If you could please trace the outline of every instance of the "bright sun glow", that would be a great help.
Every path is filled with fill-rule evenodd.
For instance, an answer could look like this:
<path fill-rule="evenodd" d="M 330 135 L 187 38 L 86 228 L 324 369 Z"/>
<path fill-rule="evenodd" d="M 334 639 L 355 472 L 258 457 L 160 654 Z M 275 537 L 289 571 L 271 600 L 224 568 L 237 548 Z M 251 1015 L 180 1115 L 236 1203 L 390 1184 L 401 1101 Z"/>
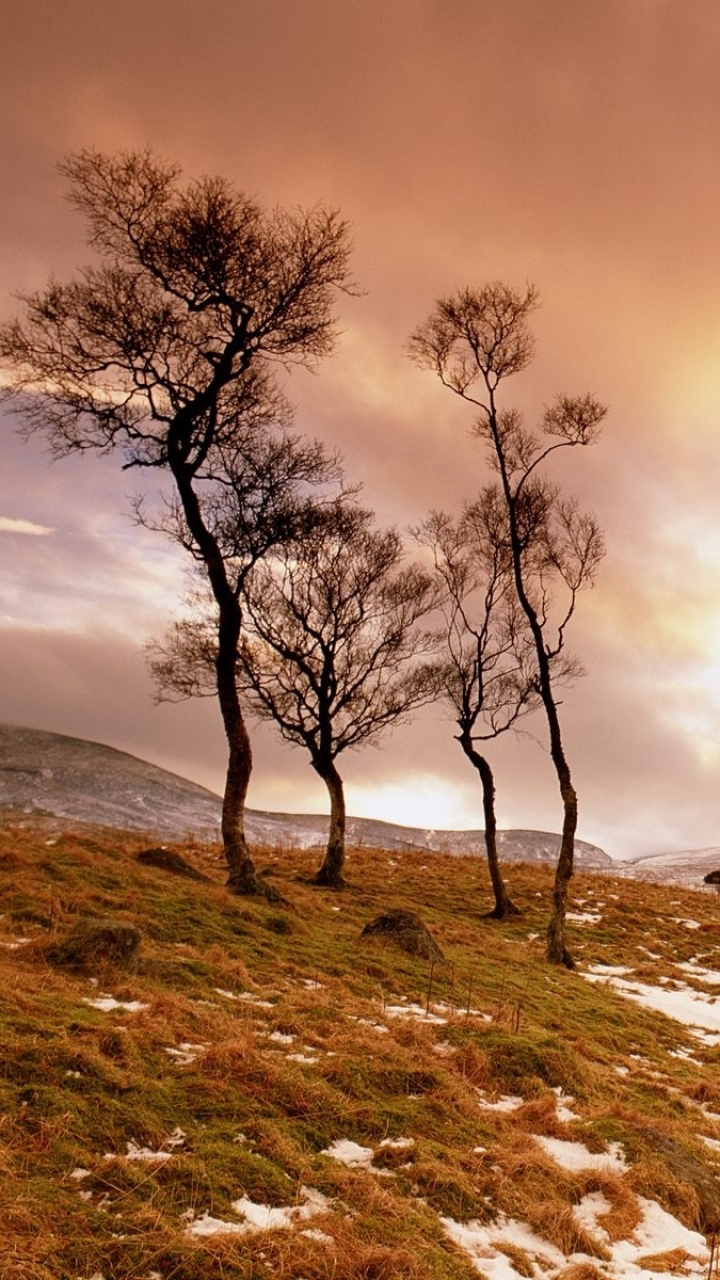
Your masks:
<path fill-rule="evenodd" d="M 482 825 L 476 807 L 470 806 L 461 789 L 431 774 L 415 774 L 407 777 L 401 782 L 366 787 L 348 785 L 346 789 L 347 809 L 353 816 L 366 817 L 412 827 L 436 829 L 471 829 Z"/>

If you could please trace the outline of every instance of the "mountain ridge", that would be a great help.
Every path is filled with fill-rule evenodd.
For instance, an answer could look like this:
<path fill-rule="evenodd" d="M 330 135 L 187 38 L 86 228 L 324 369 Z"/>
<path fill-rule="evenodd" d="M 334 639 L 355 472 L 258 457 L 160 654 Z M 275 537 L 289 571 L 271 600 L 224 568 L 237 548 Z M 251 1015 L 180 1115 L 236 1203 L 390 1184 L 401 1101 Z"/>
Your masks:
<path fill-rule="evenodd" d="M 199 837 L 218 838 L 222 799 L 202 786 L 123 751 L 94 741 L 0 722 L 0 806 L 20 812 L 156 833 L 163 838 L 181 838 L 191 833 Z M 482 830 L 451 830 L 415 828 L 375 819 L 348 817 L 347 838 L 350 845 L 396 850 L 470 855 L 484 853 Z M 253 844 L 280 845 L 293 843 L 305 848 L 320 847 L 327 841 L 327 815 L 279 813 L 250 809 L 246 811 L 247 836 Z M 508 861 L 555 862 L 559 840 L 556 833 L 507 829 L 498 833 L 501 856 Z M 577 864 L 584 869 L 614 867 L 613 859 L 597 846 L 577 840 Z"/>
<path fill-rule="evenodd" d="M 17 812 L 129 830 L 141 830 L 162 839 L 219 838 L 222 798 L 198 784 L 122 750 L 89 740 L 0 722 L 0 807 Z M 720 868 L 720 846 L 641 856 L 627 861 L 615 860 L 595 844 L 576 840 L 576 863 L 579 870 L 596 870 L 658 882 L 700 885 L 705 875 Z M 347 845 L 388 850 L 447 853 L 462 856 L 484 855 L 483 829 L 455 830 L 411 827 L 382 820 L 350 816 L 347 821 Z M 246 810 L 246 831 L 252 845 L 322 848 L 327 838 L 328 815 Z M 555 864 L 560 838 L 557 833 L 524 829 L 498 831 L 499 852 L 503 861 Z"/>

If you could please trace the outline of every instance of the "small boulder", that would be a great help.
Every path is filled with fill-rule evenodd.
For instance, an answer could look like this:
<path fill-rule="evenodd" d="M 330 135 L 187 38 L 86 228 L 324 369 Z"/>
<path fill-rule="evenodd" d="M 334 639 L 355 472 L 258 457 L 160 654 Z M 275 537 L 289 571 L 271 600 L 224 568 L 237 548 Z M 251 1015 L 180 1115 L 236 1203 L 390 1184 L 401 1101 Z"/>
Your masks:
<path fill-rule="evenodd" d="M 64 966 L 81 970 L 93 971 L 110 965 L 124 969 L 135 969 L 141 938 L 141 931 L 135 926 L 115 921 L 96 919 L 86 919 L 81 921 L 64 940 L 51 946 L 46 953 L 48 961 L 57 966 Z"/>
<path fill-rule="evenodd" d="M 403 950 L 412 955 L 418 955 L 435 962 L 445 960 L 444 955 L 432 938 L 427 928 L 415 913 L 404 909 L 395 909 L 381 915 L 364 927 L 362 936 L 381 935 L 394 941 Z"/>
<path fill-rule="evenodd" d="M 163 846 L 146 849 L 137 854 L 137 860 L 144 865 L 152 866 L 173 874 L 197 881 L 207 881 L 208 877 L 199 872 L 184 858 L 176 852 Z"/>
<path fill-rule="evenodd" d="M 703 876 L 703 883 L 710 885 L 720 886 L 720 870 L 715 870 Z"/>

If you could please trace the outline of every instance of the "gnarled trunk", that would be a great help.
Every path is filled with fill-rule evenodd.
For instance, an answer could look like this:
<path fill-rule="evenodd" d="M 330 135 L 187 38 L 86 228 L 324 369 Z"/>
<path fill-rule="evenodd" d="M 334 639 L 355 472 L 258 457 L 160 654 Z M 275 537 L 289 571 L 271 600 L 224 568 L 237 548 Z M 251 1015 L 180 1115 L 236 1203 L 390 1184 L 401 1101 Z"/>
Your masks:
<path fill-rule="evenodd" d="M 324 861 L 313 880 L 316 884 L 336 889 L 342 888 L 345 882 L 342 875 L 345 859 L 345 845 L 346 815 L 343 782 L 332 760 L 313 761 L 313 766 L 326 784 L 330 799 L 330 820 L 328 841 Z"/>
<path fill-rule="evenodd" d="M 493 919 L 504 919 L 512 915 L 520 914 L 519 909 L 509 896 L 500 869 L 497 845 L 497 829 L 495 809 L 495 789 L 493 772 L 487 759 L 474 749 L 471 738 L 461 735 L 459 740 L 465 754 L 479 773 L 482 786 L 484 821 L 484 836 L 488 868 L 495 901 L 494 909 L 487 915 Z"/>

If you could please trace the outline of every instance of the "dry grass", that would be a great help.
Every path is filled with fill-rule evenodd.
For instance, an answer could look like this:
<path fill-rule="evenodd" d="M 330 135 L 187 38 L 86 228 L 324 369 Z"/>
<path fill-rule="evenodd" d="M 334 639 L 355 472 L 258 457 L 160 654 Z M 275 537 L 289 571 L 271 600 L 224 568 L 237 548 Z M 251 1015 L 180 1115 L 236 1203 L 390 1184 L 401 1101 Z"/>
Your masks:
<path fill-rule="evenodd" d="M 306 883 L 318 862 L 315 852 L 265 852 L 286 908 L 229 898 L 217 849 L 195 843 L 177 849 L 212 881 L 193 885 L 137 863 L 138 837 L 89 829 L 75 831 L 14 819 L 0 833 L 0 958 L 2 1061 L 0 1068 L 0 1276 L 9 1280 L 85 1280 L 97 1273 L 114 1280 L 256 1280 L 470 1280 L 478 1271 L 441 1231 L 440 1216 L 491 1223 L 500 1213 L 519 1220 L 562 1250 L 603 1258 L 604 1247 L 580 1227 L 572 1208 L 590 1191 L 601 1191 L 611 1206 L 598 1222 L 611 1242 L 629 1238 L 640 1220 L 638 1194 L 655 1199 L 691 1227 L 697 1222 L 698 1200 L 668 1165 L 637 1149 L 629 1174 L 573 1172 L 559 1168 L 535 1141 L 538 1135 L 585 1143 L 593 1152 L 651 1126 L 676 1138 L 717 1129 L 699 1108 L 720 1100 L 720 1053 L 695 1046 L 695 1062 L 671 1056 L 688 1041 L 685 1030 L 571 974 L 548 968 L 530 935 L 544 930 L 551 880 L 546 868 L 511 868 L 512 892 L 525 914 L 500 926 L 483 918 L 489 904 L 482 866 L 468 859 L 353 851 L 348 862 L 349 889 L 330 895 Z M 720 934 L 720 897 L 578 875 L 574 892 L 589 903 L 604 898 L 599 925 L 570 934 L 584 960 L 641 965 L 647 981 L 681 974 L 676 962 L 713 949 Z M 136 970 L 81 974 L 55 965 L 47 957 L 80 920 L 101 914 L 140 927 L 142 941 Z M 365 923 L 390 906 L 417 911 L 449 958 L 432 972 L 431 1004 L 443 1023 L 389 1014 L 389 1005 L 427 1007 L 431 976 L 426 962 L 359 936 Z M 187 1233 L 193 1215 L 209 1214 L 238 1226 L 233 1204 L 243 1196 L 270 1207 L 301 1205 L 308 1186 L 328 1197 L 330 1209 L 289 1229 L 199 1237 Z M 373 1170 L 346 1167 L 322 1153 L 339 1138 L 372 1150 Z M 672 1275 L 685 1261 L 676 1251 L 642 1263 Z M 574 1098 L 579 1120 L 557 1119 L 557 1088 Z M 557 1280 L 599 1280 L 598 1267 L 569 1265 Z M 532 1275 L 532 1265 L 520 1248 L 501 1246 L 517 1273 Z M 128 1145 L 172 1154 L 170 1160 L 128 1159 Z M 485 1109 L 483 1099 L 522 1098 L 515 1111 Z M 653 961 L 641 952 L 660 918 L 664 922 Z M 87 1003 L 102 994 L 120 1002 L 104 1010 Z M 700 931 L 673 923 L 681 917 L 701 919 Z"/>
<path fill-rule="evenodd" d="M 686 1264 L 692 1261 L 690 1256 L 682 1247 L 660 1253 L 643 1255 L 638 1260 L 638 1266 L 650 1271 L 672 1274 L 687 1272 Z"/>

